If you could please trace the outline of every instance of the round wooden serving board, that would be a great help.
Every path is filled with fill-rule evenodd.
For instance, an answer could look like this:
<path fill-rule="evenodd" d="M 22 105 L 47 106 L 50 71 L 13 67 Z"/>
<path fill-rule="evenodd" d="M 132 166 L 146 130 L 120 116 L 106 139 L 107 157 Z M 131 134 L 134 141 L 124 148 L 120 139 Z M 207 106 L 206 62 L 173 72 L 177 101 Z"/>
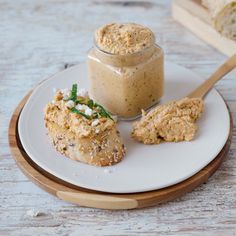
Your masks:
<path fill-rule="evenodd" d="M 35 164 L 27 154 L 22 146 L 18 133 L 18 119 L 23 107 L 31 93 L 29 93 L 19 104 L 12 116 L 9 128 L 9 143 L 12 154 L 17 164 L 26 176 L 40 187 L 50 193 L 59 198 L 72 203 L 82 206 L 105 209 L 130 209 L 146 207 L 155 205 L 175 199 L 194 189 L 201 184 L 207 181 L 210 176 L 217 170 L 226 156 L 229 150 L 231 142 L 233 125 L 231 115 L 230 118 L 230 133 L 227 141 L 221 151 L 213 161 L 195 175 L 182 182 L 172 186 L 158 190 L 140 193 L 126 194 L 114 194 L 94 191 L 74 186 L 55 177 L 45 171 Z"/>

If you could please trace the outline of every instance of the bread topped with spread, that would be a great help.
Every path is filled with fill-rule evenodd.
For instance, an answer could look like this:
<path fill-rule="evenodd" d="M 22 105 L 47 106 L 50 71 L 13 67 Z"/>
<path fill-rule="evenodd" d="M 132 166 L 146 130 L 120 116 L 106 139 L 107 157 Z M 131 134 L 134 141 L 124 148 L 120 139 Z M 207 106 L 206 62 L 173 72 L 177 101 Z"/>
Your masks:
<path fill-rule="evenodd" d="M 99 104 L 90 99 L 86 91 L 82 89 L 78 90 L 77 85 L 73 84 L 72 89 L 62 89 L 57 91 L 52 101 L 46 105 L 44 114 L 45 124 L 48 130 L 48 135 L 57 151 L 66 156 L 74 160 L 80 161 L 91 165 L 100 166 L 109 166 L 117 163 L 121 161 L 125 154 L 125 148 L 119 133 L 116 127 L 116 122 L 110 113 Z"/>

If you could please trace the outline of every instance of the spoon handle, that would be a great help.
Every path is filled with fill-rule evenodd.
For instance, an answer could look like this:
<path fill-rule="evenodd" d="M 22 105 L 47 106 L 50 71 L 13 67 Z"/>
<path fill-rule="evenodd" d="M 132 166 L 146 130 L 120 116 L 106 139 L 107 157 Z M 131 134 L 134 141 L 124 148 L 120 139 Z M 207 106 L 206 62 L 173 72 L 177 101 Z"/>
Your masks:
<path fill-rule="evenodd" d="M 232 70 L 236 67 L 236 54 L 231 57 L 214 72 L 208 79 L 193 91 L 186 97 L 190 97 L 189 98 L 199 97 L 203 98 L 212 88 L 216 82 L 220 80 L 221 78 Z"/>

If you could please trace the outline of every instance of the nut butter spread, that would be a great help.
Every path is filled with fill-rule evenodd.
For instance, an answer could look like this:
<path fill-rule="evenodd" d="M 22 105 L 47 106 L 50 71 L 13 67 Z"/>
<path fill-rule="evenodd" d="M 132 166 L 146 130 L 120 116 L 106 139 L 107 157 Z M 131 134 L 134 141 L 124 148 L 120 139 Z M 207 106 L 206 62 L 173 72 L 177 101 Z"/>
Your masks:
<path fill-rule="evenodd" d="M 202 115 L 204 107 L 203 100 L 200 98 L 185 98 L 180 100 L 171 102 L 167 104 L 158 106 L 147 113 L 144 112 L 140 121 L 134 123 L 132 137 L 138 141 L 142 142 L 146 144 L 158 144 L 163 141 L 173 142 L 184 141 L 189 141 L 193 139 L 195 134 L 196 134 L 197 128 L 196 120 Z"/>
<path fill-rule="evenodd" d="M 101 50 L 114 54 L 124 55 L 139 52 L 146 48 L 147 48 L 153 45 L 155 41 L 155 37 L 151 30 L 147 28 L 137 24 L 118 24 L 114 23 L 112 24 L 106 25 L 98 29 L 95 34 L 95 41 L 97 45 Z"/>
<path fill-rule="evenodd" d="M 110 112 L 123 118 L 132 118 L 140 114 L 142 109 L 146 109 L 155 104 L 159 101 L 163 94 L 163 82 L 164 78 L 163 71 L 163 52 L 161 48 L 155 44 L 155 37 L 151 30 L 143 26 L 135 24 L 119 24 L 116 23 L 103 26 L 95 32 L 95 46 L 88 52 L 88 68 L 90 84 L 90 96 L 109 110 Z"/>

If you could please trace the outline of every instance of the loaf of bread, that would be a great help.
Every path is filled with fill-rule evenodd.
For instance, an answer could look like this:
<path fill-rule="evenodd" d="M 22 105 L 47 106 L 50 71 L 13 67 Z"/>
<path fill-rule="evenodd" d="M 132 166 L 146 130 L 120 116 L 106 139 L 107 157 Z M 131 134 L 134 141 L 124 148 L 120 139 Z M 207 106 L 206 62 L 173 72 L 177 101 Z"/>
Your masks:
<path fill-rule="evenodd" d="M 65 90 L 59 90 L 55 95 L 54 100 L 46 105 L 44 114 L 45 126 L 47 127 L 48 133 L 54 147 L 62 154 L 74 160 L 97 166 L 107 166 L 115 164 L 121 161 L 125 154 L 125 148 L 118 131 L 116 128 L 116 122 L 108 112 L 100 105 L 94 102 L 86 95 L 80 96 L 75 90 L 73 91 L 77 94 L 73 96 L 72 91 L 74 90 L 63 89 Z"/>
<path fill-rule="evenodd" d="M 233 40 L 236 40 L 236 0 L 202 0 L 203 5 L 207 7 L 211 16 L 213 25 L 217 31 L 218 31 L 223 35 Z"/>

